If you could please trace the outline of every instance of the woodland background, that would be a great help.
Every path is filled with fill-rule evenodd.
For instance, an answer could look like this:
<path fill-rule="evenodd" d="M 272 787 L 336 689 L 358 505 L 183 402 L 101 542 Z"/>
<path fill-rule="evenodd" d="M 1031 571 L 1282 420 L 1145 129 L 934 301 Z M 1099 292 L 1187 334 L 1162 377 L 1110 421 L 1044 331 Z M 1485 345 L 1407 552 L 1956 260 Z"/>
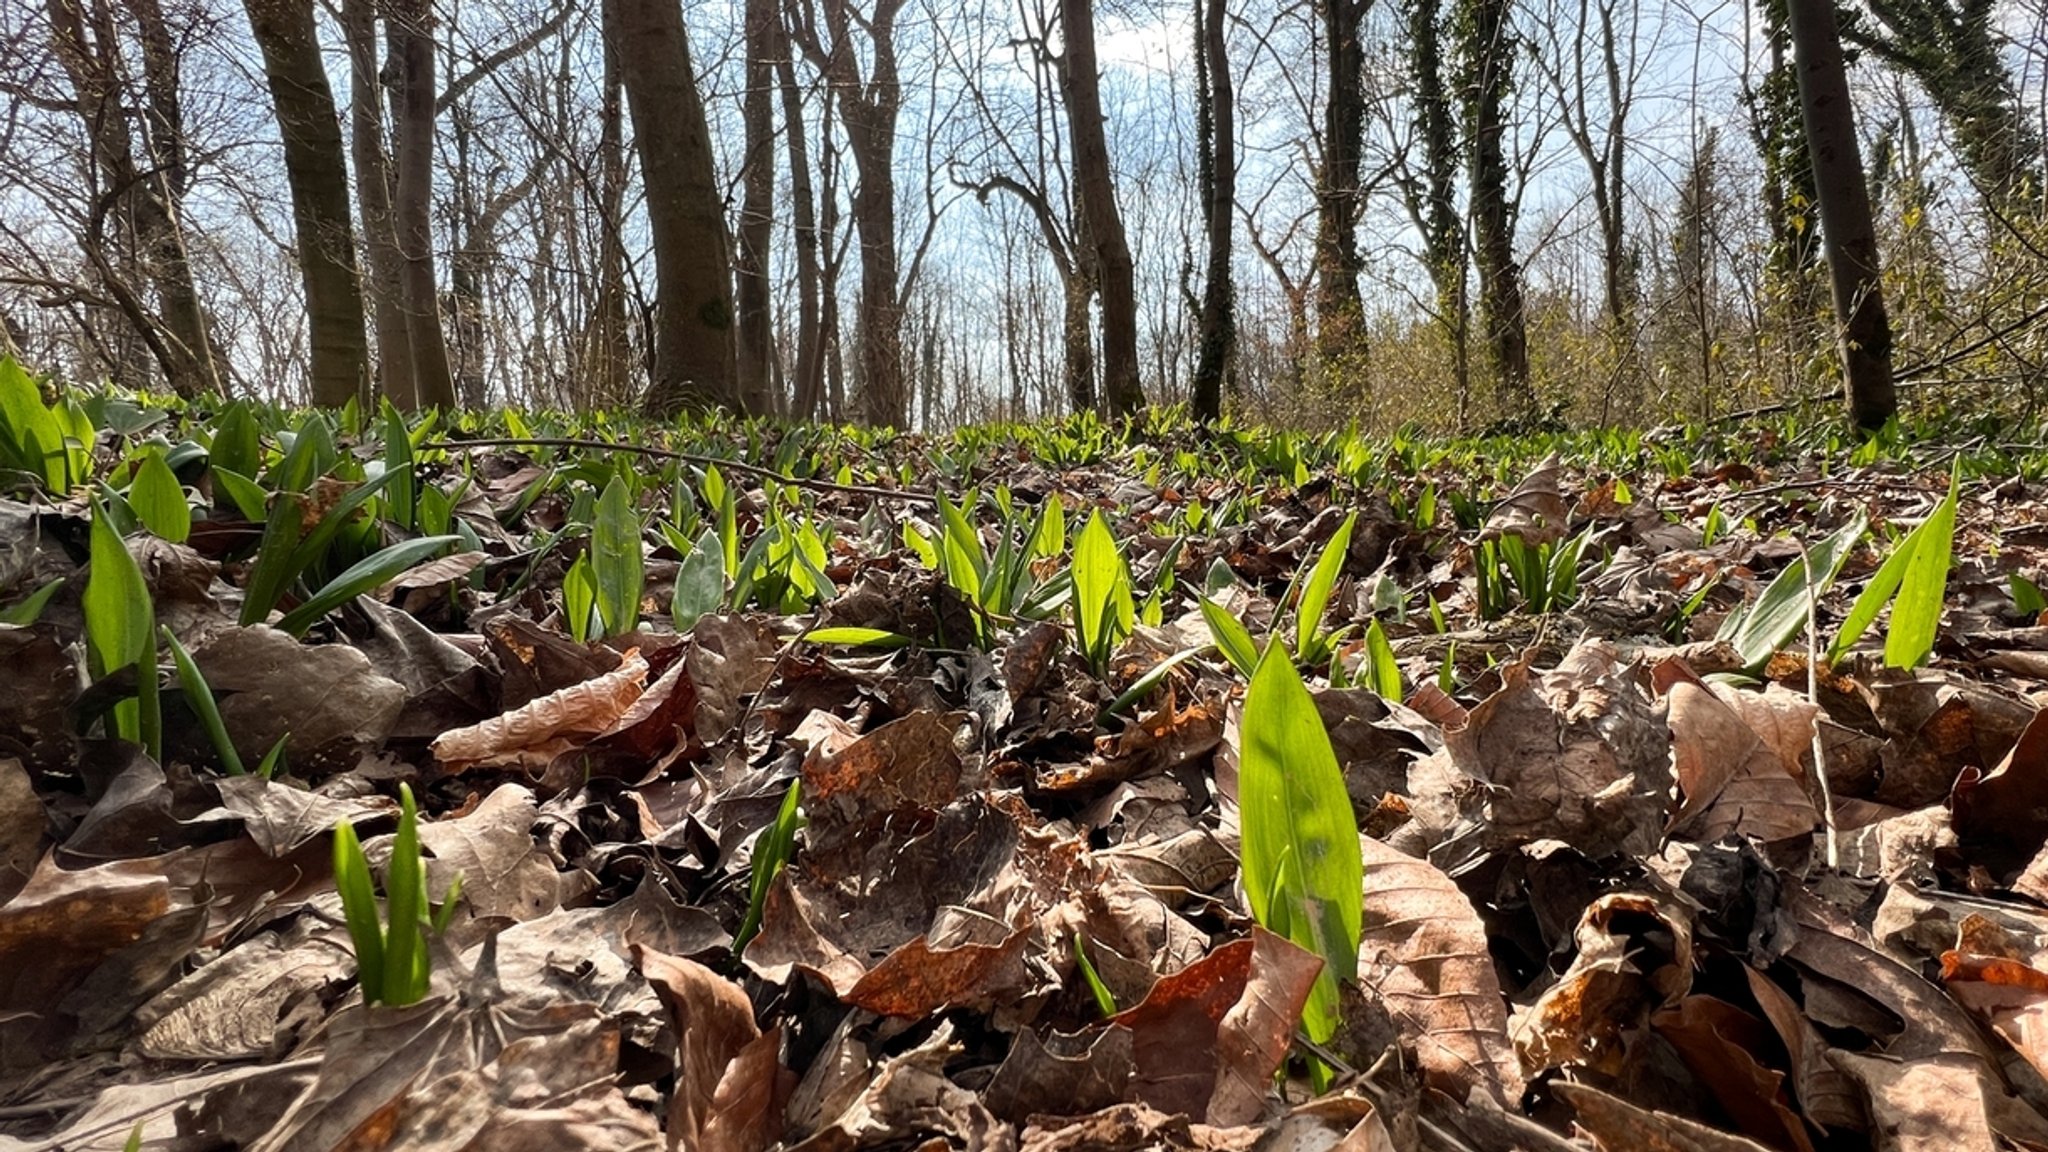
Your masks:
<path fill-rule="evenodd" d="M 2030 404 L 2048 337 L 2048 243 L 2042 177 L 2048 118 L 2048 7 L 2037 0 L 1758 0 L 1390 0 L 959 3 L 901 0 L 13 0 L 0 14 L 0 348 L 61 379 L 295 402 L 387 395 L 399 406 L 722 407 L 923 429 L 1177 402 L 1283 424 L 1506 426 L 1702 418 L 1830 390 L 1840 375 L 1819 216 L 1820 195 L 1858 183 L 1869 201 L 1895 376 L 1973 404 L 1983 389 Z M 1853 95 L 1853 163 L 1816 176 L 1802 127 L 1793 30 L 1798 15 L 1834 17 Z"/>

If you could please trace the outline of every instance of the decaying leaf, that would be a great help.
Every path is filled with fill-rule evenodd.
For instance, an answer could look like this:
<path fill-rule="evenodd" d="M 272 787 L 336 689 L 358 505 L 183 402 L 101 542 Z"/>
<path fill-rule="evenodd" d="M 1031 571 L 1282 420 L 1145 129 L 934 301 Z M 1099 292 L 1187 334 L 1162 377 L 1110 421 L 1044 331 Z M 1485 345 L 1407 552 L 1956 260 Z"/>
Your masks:
<path fill-rule="evenodd" d="M 1167 1111 L 1203 1116 L 1209 1124 L 1242 1124 L 1259 1113 L 1270 1090 L 1271 1077 L 1288 1049 L 1322 961 L 1281 937 L 1255 928 L 1250 939 L 1236 941 L 1155 984 L 1143 1002 L 1113 1017 L 1113 1023 L 1132 1033 L 1135 1067 L 1131 1090 L 1138 1100 Z"/>
<path fill-rule="evenodd" d="M 1465 814 L 1473 848 L 1515 845 L 1546 839 L 1561 840 L 1596 858 L 1618 851 L 1644 856 L 1654 852 L 1662 831 L 1671 770 L 1668 738 L 1654 718 L 1650 700 L 1614 649 L 1597 642 L 1581 645 L 1558 669 L 1539 675 L 1522 662 L 1506 665 L 1501 689 L 1471 710 L 1464 727 L 1446 732 L 1444 750 L 1419 763 L 1416 772 L 1449 770 L 1479 783 L 1471 794 L 1478 804 Z M 1443 786 L 1410 779 L 1410 795 L 1420 797 Z"/>
<path fill-rule="evenodd" d="M 641 696 L 649 666 L 636 649 L 628 651 L 617 669 L 535 700 L 518 709 L 473 726 L 445 732 L 431 743 L 435 758 L 452 770 L 504 764 L 544 764 L 568 746 L 573 736 L 595 736 L 613 725 Z"/>
<path fill-rule="evenodd" d="M 1682 908 L 1647 893 L 1618 893 L 1603 897 L 1586 909 L 1572 937 L 1577 952 L 1565 974 L 1538 999 L 1516 1026 L 1515 1041 L 1524 1068 L 1532 1072 L 1579 1064 L 1610 1076 L 1619 1074 L 1631 1055 L 1628 1038 L 1640 1032 L 1652 1012 L 1676 1004 L 1691 987 L 1694 961 L 1691 918 Z"/>
<path fill-rule="evenodd" d="M 1684 1117 L 1642 1108 L 1586 1084 L 1559 1083 L 1554 1090 L 1573 1107 L 1579 1125 L 1593 1135 L 1604 1152 L 1768 1152 L 1768 1146 L 1743 1137 L 1723 1133 Z"/>
<path fill-rule="evenodd" d="M 703 1149 L 707 1152 L 763 1152 L 779 1135 L 779 1069 L 773 1041 L 764 1047 L 750 1001 L 738 986 L 693 961 L 634 945 L 633 958 L 667 1007 L 681 1049 L 675 1087 L 667 1113 L 667 1136 L 669 1149 Z"/>
<path fill-rule="evenodd" d="M 1461 1099 L 1475 1089 L 1513 1109 L 1523 1093 L 1523 1076 L 1508 1038 L 1508 1014 L 1488 950 L 1485 928 L 1462 891 L 1441 871 L 1370 838 L 1360 838 L 1365 868 L 1364 932 L 1360 943 L 1358 980 L 1363 991 L 1383 1002 L 1405 1038 L 1413 1044 L 1431 1083 Z"/>
<path fill-rule="evenodd" d="M 1732 835 L 1770 842 L 1809 835 L 1821 822 L 1802 782 L 1802 757 L 1811 750 L 1815 707 L 1781 688 L 1762 694 L 1713 689 L 1693 679 L 1675 679 L 1667 693 L 1675 772 L 1683 800 L 1671 823 L 1672 835 L 1707 844 Z"/>

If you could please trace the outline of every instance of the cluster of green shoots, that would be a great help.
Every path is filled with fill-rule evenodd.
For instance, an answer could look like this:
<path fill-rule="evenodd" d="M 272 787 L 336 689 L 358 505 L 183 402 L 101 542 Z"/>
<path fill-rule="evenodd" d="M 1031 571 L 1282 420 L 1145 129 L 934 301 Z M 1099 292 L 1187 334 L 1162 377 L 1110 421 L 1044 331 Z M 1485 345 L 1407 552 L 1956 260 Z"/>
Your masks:
<path fill-rule="evenodd" d="M 1882 655 L 1886 667 L 1915 668 L 1930 658 L 1936 641 L 1952 553 L 1960 486 L 1959 476 L 1953 475 L 1947 493 L 1927 518 L 1892 542 L 1882 563 L 1860 592 L 1821 658 L 1832 666 L 1866 635 L 1888 603 L 1891 607 Z M 1832 586 L 1846 560 L 1868 533 L 1868 518 L 1859 509 L 1848 522 L 1787 565 L 1755 600 L 1724 617 L 1716 638 L 1731 642 L 1749 670 L 1758 670 L 1813 624 L 1815 601 Z M 2016 605 L 2023 593 L 2014 584 Z"/>
<path fill-rule="evenodd" d="M 384 914 L 380 916 L 368 859 L 350 823 L 338 820 L 334 830 L 333 868 L 357 962 L 358 976 L 366 1003 L 400 1007 L 418 1002 L 429 992 L 432 960 L 426 933 L 445 933 L 460 894 L 461 876 L 455 876 L 438 912 L 429 909 L 426 876 L 418 830 L 417 808 L 410 787 L 400 784 L 401 817 L 386 870 Z"/>

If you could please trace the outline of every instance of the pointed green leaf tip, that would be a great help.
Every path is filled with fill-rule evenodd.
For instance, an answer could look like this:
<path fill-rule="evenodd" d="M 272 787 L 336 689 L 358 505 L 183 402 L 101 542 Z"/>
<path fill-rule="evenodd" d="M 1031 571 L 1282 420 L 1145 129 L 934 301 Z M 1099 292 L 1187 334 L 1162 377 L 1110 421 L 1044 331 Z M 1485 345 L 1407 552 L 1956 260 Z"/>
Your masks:
<path fill-rule="evenodd" d="M 1256 921 L 1326 960 L 1304 1012 L 1303 1025 L 1312 1040 L 1327 1040 L 1338 1023 L 1338 977 L 1353 978 L 1362 924 L 1363 868 L 1359 835 L 1339 765 L 1312 697 L 1280 645 L 1270 645 L 1252 680 L 1243 709 L 1239 783 L 1243 883 Z"/>

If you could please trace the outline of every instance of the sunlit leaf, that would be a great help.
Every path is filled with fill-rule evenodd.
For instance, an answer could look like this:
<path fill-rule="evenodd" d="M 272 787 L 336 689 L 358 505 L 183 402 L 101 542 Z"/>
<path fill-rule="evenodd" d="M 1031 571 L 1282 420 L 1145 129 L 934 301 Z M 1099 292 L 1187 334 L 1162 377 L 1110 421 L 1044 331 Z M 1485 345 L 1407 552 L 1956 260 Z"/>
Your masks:
<path fill-rule="evenodd" d="M 1783 648 L 1807 626 L 1809 589 L 1805 559 L 1795 559 L 1771 582 L 1736 627 L 1724 629 L 1720 638 L 1731 641 L 1747 668 L 1760 665 Z M 1808 550 L 1814 573 L 1810 595 L 1818 596 L 1831 586 L 1844 561 L 1864 533 L 1868 521 L 1860 509 L 1845 526 Z"/>
<path fill-rule="evenodd" d="M 126 497 L 142 525 L 159 538 L 175 543 L 182 543 L 190 536 L 191 512 L 182 487 L 159 449 L 146 451 Z"/>
<path fill-rule="evenodd" d="M 1311 1039 L 1322 1041 L 1333 1035 L 1338 1019 L 1337 975 L 1355 973 L 1362 924 L 1363 872 L 1359 835 L 1342 775 L 1321 717 L 1291 661 L 1273 644 L 1253 676 L 1243 708 L 1239 779 L 1243 885 L 1256 921 L 1320 956 L 1327 962 L 1305 1009 L 1303 1023 Z"/>
<path fill-rule="evenodd" d="M 1353 511 L 1326 544 L 1304 584 L 1297 613 L 1295 650 L 1297 658 L 1310 662 L 1317 653 L 1322 636 L 1321 621 L 1346 557 L 1357 514 Z"/>
<path fill-rule="evenodd" d="M 1959 480 L 1953 477 L 1948 493 L 1927 520 L 1913 530 L 1911 536 L 1918 538 L 1901 579 L 1886 638 L 1885 665 L 1895 668 L 1915 668 L 1929 658 L 1936 641 L 1949 568 L 1958 506 Z"/>
<path fill-rule="evenodd" d="M 1378 620 L 1374 619 L 1368 625 L 1365 637 L 1367 662 L 1371 672 L 1370 685 L 1376 693 L 1384 699 L 1397 702 L 1403 699 L 1404 691 L 1401 673 L 1392 646 Z"/>
<path fill-rule="evenodd" d="M 605 487 L 598 502 L 589 551 L 591 574 L 595 584 L 598 611 L 606 632 L 615 636 L 638 627 L 640 600 L 644 582 L 644 560 L 641 537 L 642 524 L 624 480 L 615 475 Z"/>
<path fill-rule="evenodd" d="M 720 608 L 724 599 L 726 578 L 722 545 L 716 529 L 707 529 L 700 537 L 694 547 L 684 554 L 675 577 L 671 606 L 672 626 L 679 632 L 688 631 L 699 618 Z"/>
<path fill-rule="evenodd" d="M 113 710 L 116 729 L 121 738 L 142 743 L 154 759 L 161 757 L 161 733 L 155 649 L 156 637 L 153 601 L 139 568 L 98 498 L 91 502 L 90 571 L 82 601 L 89 672 L 96 680 L 132 666 L 138 671 L 136 699 L 120 701 Z"/>
<path fill-rule="evenodd" d="M 375 589 L 414 566 L 432 558 L 451 545 L 461 543 L 461 536 L 447 535 L 404 541 L 367 557 L 337 576 L 296 609 L 285 615 L 277 626 L 297 637 L 323 616 L 360 595 Z"/>
<path fill-rule="evenodd" d="M 1208 597 L 1202 597 L 1196 601 L 1220 652 L 1239 673 L 1250 679 L 1256 670 L 1259 659 L 1258 647 L 1252 636 L 1235 615 Z"/>
<path fill-rule="evenodd" d="M 1077 632 L 1083 652 L 1098 675 L 1106 668 L 1110 654 L 1130 633 L 1134 620 L 1129 571 L 1113 537 L 1099 510 L 1092 513 L 1074 546 L 1073 590 Z"/>

